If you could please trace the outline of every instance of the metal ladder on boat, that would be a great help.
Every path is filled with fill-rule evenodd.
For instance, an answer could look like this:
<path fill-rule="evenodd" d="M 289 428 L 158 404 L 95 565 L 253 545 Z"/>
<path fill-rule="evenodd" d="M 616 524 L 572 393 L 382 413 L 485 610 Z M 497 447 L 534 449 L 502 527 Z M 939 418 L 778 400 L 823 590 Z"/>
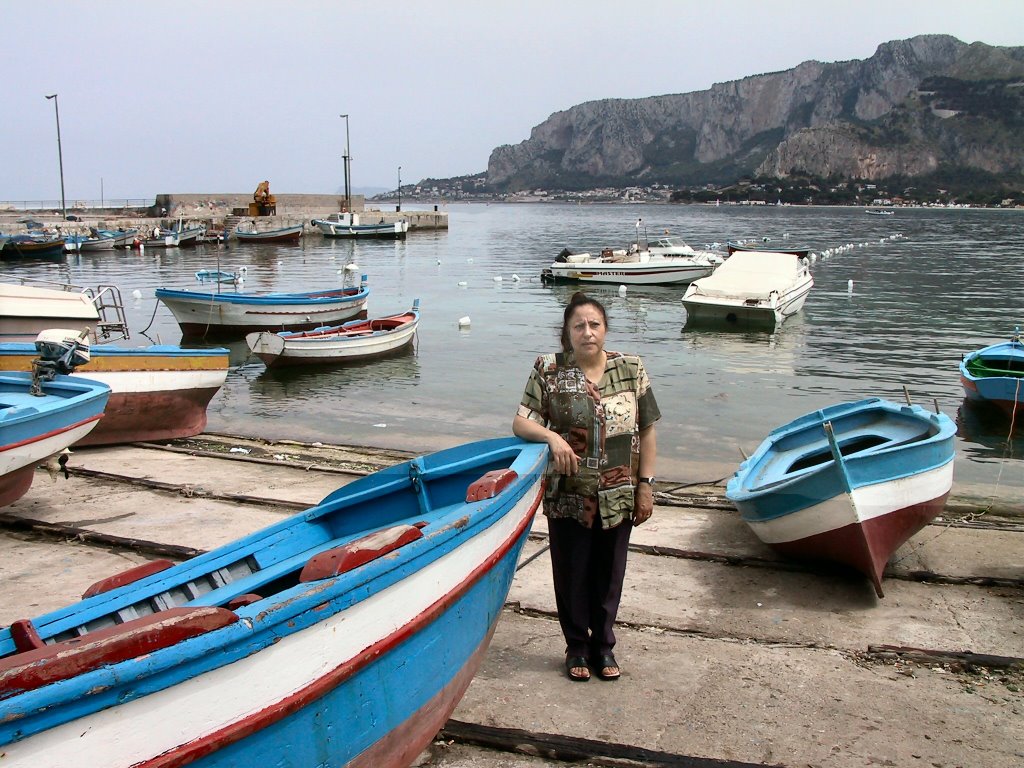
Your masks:
<path fill-rule="evenodd" d="M 116 286 L 108 285 L 98 285 L 95 289 L 89 288 L 85 290 L 96 308 L 99 315 L 96 331 L 97 341 L 107 342 L 128 339 L 130 335 L 120 291 Z"/>

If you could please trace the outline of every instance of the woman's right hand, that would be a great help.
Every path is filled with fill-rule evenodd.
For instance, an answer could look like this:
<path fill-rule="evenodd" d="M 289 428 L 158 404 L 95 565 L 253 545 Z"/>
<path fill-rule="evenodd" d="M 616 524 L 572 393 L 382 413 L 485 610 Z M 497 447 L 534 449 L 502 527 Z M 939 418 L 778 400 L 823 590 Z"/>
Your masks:
<path fill-rule="evenodd" d="M 565 439 L 561 435 L 550 431 L 547 439 L 552 465 L 557 473 L 571 476 L 577 473 L 579 460 Z"/>

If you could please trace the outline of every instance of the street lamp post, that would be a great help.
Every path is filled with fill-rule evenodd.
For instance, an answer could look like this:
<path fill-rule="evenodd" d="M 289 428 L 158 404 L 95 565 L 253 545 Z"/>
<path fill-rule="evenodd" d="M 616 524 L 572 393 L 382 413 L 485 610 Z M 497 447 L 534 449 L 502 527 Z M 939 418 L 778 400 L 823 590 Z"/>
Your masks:
<path fill-rule="evenodd" d="M 398 194 L 397 211 L 400 212 L 401 210 L 401 166 L 398 166 Z"/>
<path fill-rule="evenodd" d="M 342 114 L 341 117 L 345 119 L 346 125 L 346 146 L 344 158 L 344 179 L 345 189 L 346 211 L 351 215 L 352 209 L 351 202 L 350 179 L 350 166 L 349 131 L 349 114 Z"/>
<path fill-rule="evenodd" d="M 62 216 L 66 221 L 66 209 L 64 183 L 62 159 L 62 155 L 59 117 L 58 94 L 45 95 L 46 100 L 54 100 L 57 132 L 58 150 L 61 190 Z"/>

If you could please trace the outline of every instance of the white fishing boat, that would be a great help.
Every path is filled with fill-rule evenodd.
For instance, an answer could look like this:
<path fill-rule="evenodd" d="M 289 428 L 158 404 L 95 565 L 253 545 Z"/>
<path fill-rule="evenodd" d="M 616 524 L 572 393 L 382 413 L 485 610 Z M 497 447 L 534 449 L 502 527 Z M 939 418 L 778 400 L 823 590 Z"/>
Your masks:
<path fill-rule="evenodd" d="M 540 272 L 543 282 L 602 283 L 633 285 L 661 285 L 686 284 L 712 274 L 723 262 L 722 258 L 710 252 L 697 253 L 686 255 L 657 254 L 634 244 L 628 249 L 604 249 L 600 254 L 576 253 L 564 250 L 551 265 Z"/>
<path fill-rule="evenodd" d="M 377 223 L 362 223 L 359 214 L 348 212 L 332 214 L 324 219 L 311 219 L 312 226 L 317 227 L 324 236 L 334 238 L 362 238 L 401 239 L 405 238 L 409 227 L 408 220 L 403 220 L 387 223 L 382 219 Z"/>
<path fill-rule="evenodd" d="M 251 351 L 269 367 L 338 364 L 362 361 L 391 354 L 406 348 L 415 338 L 419 321 L 419 300 L 415 299 L 412 309 L 399 314 L 362 320 L 354 320 L 341 325 L 318 328 L 310 331 L 273 333 L 269 332 L 250 333 L 245 337 Z"/>
<path fill-rule="evenodd" d="M 682 301 L 686 311 L 686 325 L 717 323 L 735 326 L 774 329 L 788 317 L 800 311 L 813 285 L 813 281 L 807 260 L 789 253 L 736 251 L 711 276 L 692 282 L 685 292 Z"/>
<path fill-rule="evenodd" d="M 156 297 L 169 308 L 178 322 L 185 339 L 222 339 L 243 338 L 247 333 L 264 330 L 281 331 L 306 330 L 365 316 L 369 293 L 365 274 L 360 286 L 342 287 L 300 293 L 208 292 L 159 288 L 155 292 Z"/>

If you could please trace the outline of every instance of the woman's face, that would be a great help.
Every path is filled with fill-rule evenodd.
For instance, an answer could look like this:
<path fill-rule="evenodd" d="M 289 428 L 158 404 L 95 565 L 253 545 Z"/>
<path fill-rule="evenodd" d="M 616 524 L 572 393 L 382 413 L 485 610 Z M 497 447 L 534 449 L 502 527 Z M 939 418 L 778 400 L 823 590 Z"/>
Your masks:
<path fill-rule="evenodd" d="M 602 314 L 594 305 L 587 304 L 579 306 L 569 318 L 569 338 L 574 354 L 584 357 L 599 353 L 603 350 L 607 328 Z"/>

